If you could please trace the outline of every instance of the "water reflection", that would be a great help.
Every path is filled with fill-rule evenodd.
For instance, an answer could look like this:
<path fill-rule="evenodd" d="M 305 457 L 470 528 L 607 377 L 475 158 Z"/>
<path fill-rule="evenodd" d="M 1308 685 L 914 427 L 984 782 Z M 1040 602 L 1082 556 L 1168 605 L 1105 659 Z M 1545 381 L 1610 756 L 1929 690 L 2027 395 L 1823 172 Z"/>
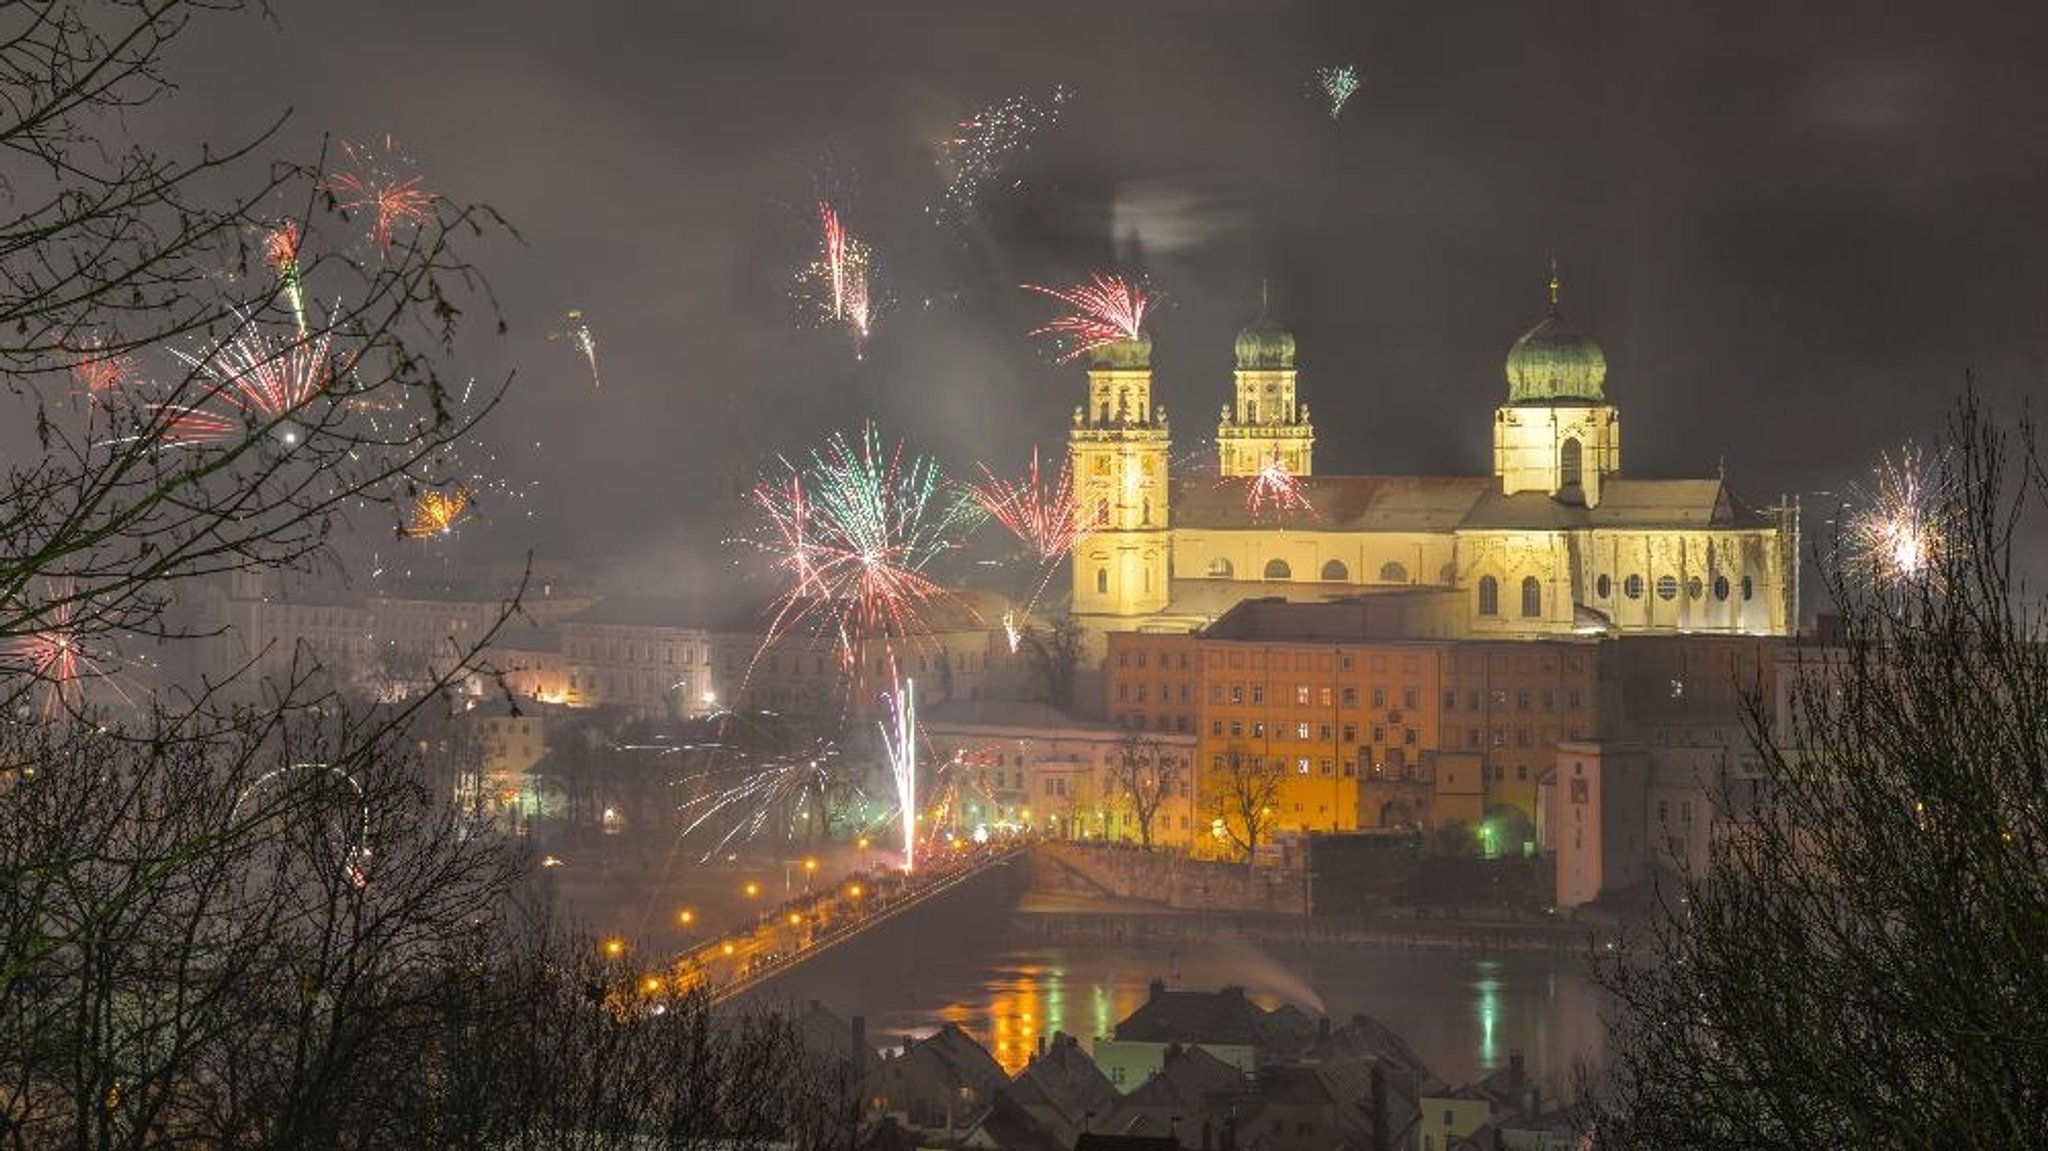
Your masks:
<path fill-rule="evenodd" d="M 915 938 L 894 938 L 888 956 L 827 956 L 778 980 L 776 992 L 791 999 L 819 998 L 841 1016 L 865 1015 L 872 1035 L 885 1044 L 953 1022 L 984 1043 L 1004 1069 L 1015 1072 L 1058 1031 L 1092 1044 L 1140 1006 L 1154 977 L 1180 989 L 1212 990 L 1235 983 L 1265 1007 L 1291 1003 L 1341 1024 L 1357 1012 L 1372 1015 L 1397 1032 L 1436 1073 L 1452 1082 L 1470 1082 L 1506 1065 L 1510 1052 L 1521 1051 L 1530 1074 L 1556 1089 L 1566 1088 L 1575 1060 L 1600 1052 L 1599 994 L 1576 956 L 1565 954 L 1462 955 L 1454 952 L 1352 949 L 1299 943 L 1262 945 L 1236 939 L 1170 945 L 1127 940 L 1045 941 L 1015 928 L 977 933 L 917 932 Z"/>

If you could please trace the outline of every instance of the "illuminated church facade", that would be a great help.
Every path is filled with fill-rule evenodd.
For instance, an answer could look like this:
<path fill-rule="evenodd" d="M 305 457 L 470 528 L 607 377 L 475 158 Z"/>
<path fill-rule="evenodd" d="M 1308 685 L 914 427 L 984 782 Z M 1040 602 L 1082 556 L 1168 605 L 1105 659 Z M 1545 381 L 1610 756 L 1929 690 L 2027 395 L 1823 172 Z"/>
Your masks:
<path fill-rule="evenodd" d="M 1149 337 L 1109 344 L 1092 354 L 1086 403 L 1074 410 L 1069 449 L 1078 508 L 1095 529 L 1073 552 L 1072 612 L 1092 632 L 1190 630 L 1204 626 L 1245 598 L 1315 601 L 1388 596 L 1413 637 L 1495 639 L 1654 634 L 1789 635 L 1797 629 L 1799 548 L 1796 504 L 1754 509 L 1736 500 L 1723 479 L 1628 479 L 1623 472 L 1620 410 L 1606 395 L 1607 364 L 1599 344 L 1564 323 L 1553 276 L 1548 315 L 1512 345 L 1505 363 L 1507 394 L 1492 416 L 1492 476 L 1323 476 L 1313 470 L 1314 427 L 1298 383 L 1295 339 L 1263 316 L 1236 336 L 1234 394 L 1224 403 L 1216 435 L 1218 478 L 1175 478 L 1167 410 L 1154 396 Z"/>

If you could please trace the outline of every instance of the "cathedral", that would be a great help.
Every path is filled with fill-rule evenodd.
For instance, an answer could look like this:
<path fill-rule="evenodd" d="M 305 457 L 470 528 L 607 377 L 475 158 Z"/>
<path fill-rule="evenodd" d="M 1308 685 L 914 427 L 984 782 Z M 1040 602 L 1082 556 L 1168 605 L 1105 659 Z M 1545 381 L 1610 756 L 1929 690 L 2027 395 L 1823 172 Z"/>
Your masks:
<path fill-rule="evenodd" d="M 1294 335 L 1265 316 L 1236 335 L 1234 389 L 1223 405 L 1216 435 L 1218 479 L 1174 477 L 1167 410 L 1153 395 L 1149 336 L 1108 344 L 1092 353 L 1086 404 L 1075 408 L 1068 446 L 1078 509 L 1095 527 L 1072 555 L 1072 612 L 1092 632 L 1194 630 L 1246 599 L 1272 597 L 1301 602 L 1386 596 L 1415 638 L 1498 639 L 1666 634 L 1789 635 L 1797 627 L 1799 548 L 1797 505 L 1754 508 L 1737 501 L 1723 478 L 1658 480 L 1624 477 L 1620 412 L 1606 392 L 1607 363 L 1599 344 L 1564 321 L 1553 274 L 1548 314 L 1510 347 L 1505 362 L 1506 394 L 1492 417 L 1492 476 L 1325 476 L 1314 472 L 1314 426 L 1298 381 Z"/>

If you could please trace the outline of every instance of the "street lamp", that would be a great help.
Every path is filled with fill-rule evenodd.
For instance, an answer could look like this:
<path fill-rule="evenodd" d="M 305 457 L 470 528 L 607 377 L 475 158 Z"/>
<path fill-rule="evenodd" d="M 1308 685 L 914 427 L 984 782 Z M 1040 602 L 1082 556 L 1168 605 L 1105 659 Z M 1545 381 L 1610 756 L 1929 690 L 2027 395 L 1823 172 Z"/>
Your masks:
<path fill-rule="evenodd" d="M 816 858 L 806 858 L 803 864 L 806 875 L 806 882 L 805 889 L 807 893 L 811 890 L 811 880 L 819 865 Z"/>
<path fill-rule="evenodd" d="M 684 927 L 690 927 L 694 922 L 694 910 L 685 908 L 679 911 L 677 915 L 678 924 Z"/>
<path fill-rule="evenodd" d="M 744 886 L 743 890 L 746 897 L 750 899 L 758 897 L 760 893 L 760 887 L 757 882 L 749 881 Z"/>

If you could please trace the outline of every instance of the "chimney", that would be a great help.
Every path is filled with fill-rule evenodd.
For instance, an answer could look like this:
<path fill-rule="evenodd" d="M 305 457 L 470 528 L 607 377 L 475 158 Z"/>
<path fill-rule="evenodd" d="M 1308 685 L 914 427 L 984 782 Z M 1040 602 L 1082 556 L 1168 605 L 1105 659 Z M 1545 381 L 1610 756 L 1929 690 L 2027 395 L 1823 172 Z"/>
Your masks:
<path fill-rule="evenodd" d="M 1510 1050 L 1509 1055 L 1509 1089 L 1518 1092 L 1523 1088 L 1525 1078 L 1523 1053 L 1519 1050 Z"/>
<path fill-rule="evenodd" d="M 907 1034 L 901 1035 L 901 1054 L 907 1055 L 911 1048 L 913 1043 L 913 1037 Z"/>
<path fill-rule="evenodd" d="M 1046 1053 L 1047 1047 L 1046 1036 L 1041 1033 L 1037 1038 L 1035 1056 L 1041 1059 Z"/>
<path fill-rule="evenodd" d="M 1156 1000 L 1165 992 L 1166 986 L 1163 978 L 1156 976 L 1148 984 L 1148 1001 Z"/>
<path fill-rule="evenodd" d="M 852 1037 L 852 1057 L 854 1074 L 857 1078 L 865 1074 L 867 1060 L 870 1056 L 867 1047 L 865 1019 L 864 1015 L 854 1015 L 850 1022 Z"/>

